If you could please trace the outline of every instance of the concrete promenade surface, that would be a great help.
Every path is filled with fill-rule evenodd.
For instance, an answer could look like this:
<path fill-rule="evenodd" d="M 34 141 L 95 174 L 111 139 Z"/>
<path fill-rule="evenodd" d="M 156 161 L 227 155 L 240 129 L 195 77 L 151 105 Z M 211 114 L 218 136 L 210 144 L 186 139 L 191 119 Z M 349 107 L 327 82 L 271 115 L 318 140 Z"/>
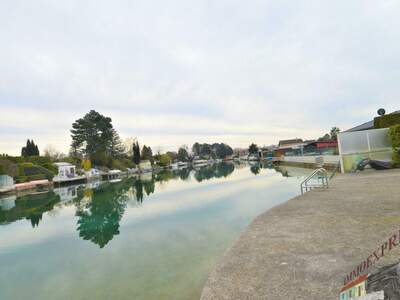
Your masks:
<path fill-rule="evenodd" d="M 329 190 L 314 190 L 271 209 L 256 218 L 228 251 L 224 255 L 209 277 L 202 292 L 201 299 L 286 299 L 316 299 L 320 300 L 339 299 L 339 292 L 343 284 L 345 276 L 382 245 L 386 241 L 400 230 L 400 169 L 384 171 L 366 170 L 356 174 L 341 174 L 332 179 Z M 388 253 L 369 269 L 369 273 L 384 265 L 400 261 L 400 245 Z"/>

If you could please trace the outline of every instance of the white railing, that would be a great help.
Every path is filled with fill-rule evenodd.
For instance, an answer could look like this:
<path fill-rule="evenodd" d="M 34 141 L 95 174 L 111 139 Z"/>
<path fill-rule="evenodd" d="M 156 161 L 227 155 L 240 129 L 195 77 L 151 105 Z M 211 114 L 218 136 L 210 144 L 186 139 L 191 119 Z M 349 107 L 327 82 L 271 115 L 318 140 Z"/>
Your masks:
<path fill-rule="evenodd" d="M 328 175 L 327 171 L 323 168 L 320 168 L 315 170 L 302 182 L 300 186 L 302 194 L 314 188 L 328 188 L 329 186 L 328 179 Z"/>

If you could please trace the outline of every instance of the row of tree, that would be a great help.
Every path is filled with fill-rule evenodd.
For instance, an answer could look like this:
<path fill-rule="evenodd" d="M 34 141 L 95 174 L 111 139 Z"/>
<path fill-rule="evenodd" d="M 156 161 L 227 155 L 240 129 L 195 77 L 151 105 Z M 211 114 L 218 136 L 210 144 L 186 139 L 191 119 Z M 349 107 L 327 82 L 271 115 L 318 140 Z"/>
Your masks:
<path fill-rule="evenodd" d="M 34 142 L 33 140 L 28 139 L 26 143 L 26 146 L 22 147 L 21 152 L 21 156 L 25 157 L 30 156 L 38 156 L 40 155 L 38 147 Z"/>
<path fill-rule="evenodd" d="M 74 157 L 88 158 L 97 165 L 106 165 L 110 160 L 126 159 L 138 166 L 142 160 L 149 160 L 152 164 L 156 158 L 162 165 L 166 165 L 173 161 L 181 161 L 186 162 L 192 160 L 194 157 L 220 159 L 224 159 L 233 154 L 233 150 L 229 145 L 222 143 L 216 143 L 210 144 L 197 142 L 193 144 L 190 154 L 187 146 L 181 146 L 177 152 L 170 151 L 164 154 L 158 153 L 154 155 L 152 149 L 145 145 L 141 148 L 137 140 L 133 140 L 131 145 L 124 145 L 119 135 L 112 124 L 112 119 L 103 115 L 93 110 L 92 110 L 72 124 L 71 135 L 72 141 L 70 155 Z M 28 139 L 26 144 L 21 151 L 21 156 L 39 156 L 39 151 L 38 147 L 33 140 Z M 320 140 L 337 139 L 337 135 L 340 131 L 338 127 L 333 127 L 329 133 L 318 139 Z M 259 150 L 258 146 L 252 142 L 248 149 L 250 154 L 257 154 Z"/>
<path fill-rule="evenodd" d="M 204 157 L 202 158 L 224 159 L 229 156 L 233 155 L 233 149 L 228 145 L 223 143 L 219 143 L 209 144 L 205 143 L 201 144 L 196 142 L 192 147 L 192 151 L 194 156 Z"/>
<path fill-rule="evenodd" d="M 193 155 L 190 154 L 187 146 L 181 146 L 177 152 L 171 151 L 164 154 L 154 154 L 151 148 L 145 145 L 141 148 L 137 140 L 133 140 L 131 145 L 124 146 L 117 132 L 113 127 L 111 118 L 104 116 L 93 110 L 92 110 L 83 117 L 77 120 L 72 124 L 71 135 L 72 140 L 71 149 L 71 156 L 77 156 L 89 158 L 96 164 L 101 164 L 108 157 L 112 159 L 118 159 L 122 158 L 129 159 L 136 165 L 139 165 L 141 161 L 148 160 L 152 163 L 156 160 L 162 165 L 166 165 L 173 161 L 181 161 L 186 162 L 191 160 L 196 156 L 204 158 L 218 158 L 223 159 L 233 154 L 232 148 L 224 143 L 204 144 L 195 143 L 192 148 Z"/>

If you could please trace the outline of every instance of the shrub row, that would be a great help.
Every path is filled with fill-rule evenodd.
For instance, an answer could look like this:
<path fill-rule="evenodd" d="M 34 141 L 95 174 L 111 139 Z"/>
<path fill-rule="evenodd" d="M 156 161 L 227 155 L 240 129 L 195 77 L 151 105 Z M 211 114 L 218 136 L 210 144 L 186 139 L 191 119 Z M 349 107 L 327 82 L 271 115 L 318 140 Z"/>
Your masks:
<path fill-rule="evenodd" d="M 400 115 L 399 113 L 395 113 L 393 114 L 389 114 L 374 118 L 374 127 L 375 129 L 382 128 L 387 128 L 395 125 L 399 125 L 400 123 Z"/>
<path fill-rule="evenodd" d="M 393 149 L 393 165 L 399 167 L 400 165 L 400 125 L 394 125 L 396 126 L 391 126 L 389 130 L 389 135 L 390 141 L 392 145 Z"/>

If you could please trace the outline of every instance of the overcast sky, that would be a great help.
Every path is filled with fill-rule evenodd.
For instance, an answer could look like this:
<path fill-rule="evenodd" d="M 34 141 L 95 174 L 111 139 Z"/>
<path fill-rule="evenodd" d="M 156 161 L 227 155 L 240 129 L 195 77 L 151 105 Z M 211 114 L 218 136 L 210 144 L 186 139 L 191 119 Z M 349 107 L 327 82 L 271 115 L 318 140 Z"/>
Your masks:
<path fill-rule="evenodd" d="M 49 143 L 64 153 L 68 151 L 70 140 L 69 132 L 72 122 L 92 109 L 110 117 L 122 138 L 137 137 L 140 142 L 167 150 L 195 142 L 226 142 L 235 147 L 255 142 L 261 145 L 274 143 L 283 138 L 312 138 L 320 136 L 335 125 L 345 129 L 372 119 L 380 106 L 392 111 L 400 108 L 400 1 L 392 1 L 284 1 L 247 1 L 225 0 L 189 1 L 166 0 L 148 1 L 82 1 L 0 0 L 0 7 L 0 153 L 18 154 L 27 138 L 33 138 L 42 150 Z"/>

